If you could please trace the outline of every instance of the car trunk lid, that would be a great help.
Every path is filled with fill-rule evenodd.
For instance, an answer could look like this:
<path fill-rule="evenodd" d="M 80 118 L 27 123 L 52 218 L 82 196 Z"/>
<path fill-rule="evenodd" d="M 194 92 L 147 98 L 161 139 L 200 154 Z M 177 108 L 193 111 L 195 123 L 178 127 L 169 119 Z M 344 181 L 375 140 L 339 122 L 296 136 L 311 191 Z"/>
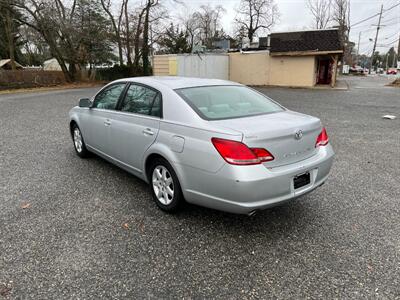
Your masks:
<path fill-rule="evenodd" d="M 316 154 L 315 144 L 318 136 L 322 128 L 320 120 L 317 118 L 286 110 L 286 111 L 250 117 L 213 121 L 221 126 L 242 132 L 243 136 L 243 141 L 249 148 L 265 148 L 276 158 L 272 161 L 264 163 L 266 167 L 275 167 L 294 163 L 308 158 Z"/>

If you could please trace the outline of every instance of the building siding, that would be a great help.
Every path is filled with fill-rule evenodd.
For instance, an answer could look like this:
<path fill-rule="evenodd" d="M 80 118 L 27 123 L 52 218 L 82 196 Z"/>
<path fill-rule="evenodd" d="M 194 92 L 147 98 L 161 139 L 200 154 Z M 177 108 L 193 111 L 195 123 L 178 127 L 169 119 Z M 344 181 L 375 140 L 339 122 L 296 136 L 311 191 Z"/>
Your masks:
<path fill-rule="evenodd" d="M 283 57 L 270 57 L 270 76 L 269 85 L 283 86 L 300 87 L 313 87 L 315 84 L 315 56 L 305 56 L 293 57 L 285 56 Z"/>
<path fill-rule="evenodd" d="M 153 56 L 153 75 L 158 76 L 165 76 L 169 75 L 169 55 L 156 55 L 158 56 Z"/>
<path fill-rule="evenodd" d="M 260 51 L 251 53 L 250 52 L 244 53 L 238 53 L 240 52 L 230 54 L 230 64 L 229 68 L 230 80 L 244 84 L 249 85 L 261 86 L 262 85 L 269 85 L 269 78 L 270 58 L 268 52 Z"/>
<path fill-rule="evenodd" d="M 242 83 L 242 84 L 258 86 L 265 85 L 287 86 L 298 87 L 312 87 L 315 83 L 315 57 L 311 56 L 291 57 L 287 56 L 277 57 L 271 57 L 268 51 L 257 51 L 259 52 L 237 53 L 230 53 L 230 80 Z"/>
<path fill-rule="evenodd" d="M 178 55 L 177 58 L 178 72 L 178 76 L 192 77 L 207 78 L 222 79 L 229 80 L 229 56 L 225 54 L 207 54 L 203 55 L 191 54 L 186 55 Z"/>
<path fill-rule="evenodd" d="M 209 78 L 232 80 L 246 85 L 261 86 L 265 86 L 269 85 L 276 86 L 301 87 L 313 87 L 316 83 L 316 55 L 302 56 L 271 56 L 269 51 L 255 51 L 253 52 L 238 52 L 226 54 L 204 54 L 199 56 L 194 54 L 168 55 L 158 55 L 153 57 L 153 74 L 157 76 L 175 76 Z"/>

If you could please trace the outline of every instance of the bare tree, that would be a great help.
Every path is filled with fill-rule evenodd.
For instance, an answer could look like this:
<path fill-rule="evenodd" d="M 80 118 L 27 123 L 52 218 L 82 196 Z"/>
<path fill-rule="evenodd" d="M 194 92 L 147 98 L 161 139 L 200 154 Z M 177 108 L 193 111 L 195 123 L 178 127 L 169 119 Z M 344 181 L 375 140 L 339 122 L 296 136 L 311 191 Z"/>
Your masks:
<path fill-rule="evenodd" d="M 126 52 L 127 60 L 127 64 L 131 69 L 133 65 L 134 64 L 132 64 L 131 49 L 130 41 L 131 39 L 130 27 L 130 23 L 128 11 L 128 4 L 129 0 L 123 0 L 123 7 L 125 19 L 125 38 L 126 48 L 127 54 Z"/>
<path fill-rule="evenodd" d="M 333 21 L 339 30 L 339 37 L 342 44 L 344 48 L 344 52 L 342 56 L 341 65 L 342 69 L 344 64 L 345 58 L 351 57 L 351 49 L 349 41 L 350 23 L 349 17 L 350 15 L 350 4 L 349 0 L 333 0 Z"/>
<path fill-rule="evenodd" d="M 337 24 L 344 34 L 349 30 L 349 22 L 350 4 L 349 0 L 333 0 L 333 19 Z"/>
<path fill-rule="evenodd" d="M 67 81 L 71 82 L 75 80 L 76 67 L 75 66 L 75 50 L 73 45 L 70 27 L 76 4 L 76 0 L 73 1 L 69 9 L 66 8 L 61 0 L 55 0 L 54 2 L 50 2 L 43 0 L 18 0 L 13 2 L 12 5 L 20 11 L 22 15 L 19 21 L 40 33 L 43 38 L 48 45 L 51 55 L 56 58 L 62 70 Z M 70 63 L 70 69 L 67 68 L 66 55 Z M 6 0 L 0 0 L 0 2 L 4 2 Z"/>
<path fill-rule="evenodd" d="M 146 8 L 143 8 L 139 10 L 136 20 L 136 31 L 134 37 L 134 64 L 133 64 L 135 69 L 138 70 L 141 56 L 140 47 L 140 40 L 142 32 L 143 26 L 143 17 L 146 11 Z"/>
<path fill-rule="evenodd" d="M 182 26 L 184 31 L 187 35 L 189 47 L 189 51 L 191 52 L 196 42 L 200 40 L 198 34 L 200 30 L 200 26 L 193 14 L 188 11 L 186 11 L 186 12 L 179 16 L 178 18 L 179 22 Z"/>
<path fill-rule="evenodd" d="M 11 66 L 12 70 L 16 70 L 15 55 L 15 42 L 16 38 L 15 29 L 15 23 L 13 19 L 11 1 L 8 0 L 1 3 L 0 4 L 0 20 L 3 22 L 0 22 L 4 27 L 5 37 L 7 42 L 6 42 L 8 50 L 9 57 L 11 61 Z"/>
<path fill-rule="evenodd" d="M 316 29 L 325 29 L 329 23 L 332 19 L 331 13 L 332 1 L 333 0 L 308 0 L 307 5 L 310 11 L 313 16 L 314 21 L 313 22 L 313 27 Z"/>
<path fill-rule="evenodd" d="M 21 36 L 21 45 L 25 54 L 25 62 L 29 65 L 41 65 L 45 59 L 49 57 L 50 54 L 47 45 L 40 34 L 35 30 L 25 25 L 19 29 Z"/>
<path fill-rule="evenodd" d="M 127 10 L 127 4 L 128 0 L 123 0 L 117 17 L 114 16 L 111 10 L 112 4 L 111 0 L 101 0 L 102 7 L 109 17 L 110 20 L 114 31 L 115 38 L 118 48 L 119 60 L 119 64 L 123 66 L 123 55 L 122 46 L 121 29 L 121 25 L 124 13 L 124 10 Z"/>
<path fill-rule="evenodd" d="M 11 2 L 13 7 L 19 12 L 18 21 L 31 28 L 40 34 L 44 41 L 47 45 L 50 53 L 58 62 L 62 70 L 67 81 L 71 82 L 79 79 L 79 70 L 86 67 L 87 62 L 93 64 L 105 60 L 111 53 L 107 37 L 109 25 L 103 14 L 103 10 L 98 10 L 100 4 L 96 1 L 69 0 L 71 1 L 55 0 L 51 1 L 47 0 L 15 0 Z M 0 0 L 1 4 L 10 0 Z M 96 38 L 92 37 L 96 34 Z"/>
<path fill-rule="evenodd" d="M 150 75 L 150 69 L 149 71 L 150 64 L 149 60 L 150 50 L 149 40 L 150 22 L 151 17 L 150 15 L 152 8 L 156 7 L 159 3 L 159 1 L 157 0 L 147 0 L 145 8 L 145 10 L 143 28 L 143 38 L 142 53 L 143 71 L 143 75 Z"/>
<path fill-rule="evenodd" d="M 251 42 L 258 31 L 269 31 L 275 23 L 278 18 L 278 9 L 276 5 L 273 0 L 241 0 L 239 7 L 237 11 L 237 15 L 235 19 L 236 24 L 238 28 L 245 28 L 247 32 L 247 36 Z"/>
<path fill-rule="evenodd" d="M 199 29 L 199 36 L 203 44 L 210 48 L 212 45 L 212 41 L 214 37 L 219 29 L 220 25 L 220 20 L 223 13 L 225 13 L 225 9 L 219 5 L 213 8 L 212 6 L 208 5 L 202 5 L 199 11 L 195 12 L 192 17 L 197 24 L 197 28 Z"/>

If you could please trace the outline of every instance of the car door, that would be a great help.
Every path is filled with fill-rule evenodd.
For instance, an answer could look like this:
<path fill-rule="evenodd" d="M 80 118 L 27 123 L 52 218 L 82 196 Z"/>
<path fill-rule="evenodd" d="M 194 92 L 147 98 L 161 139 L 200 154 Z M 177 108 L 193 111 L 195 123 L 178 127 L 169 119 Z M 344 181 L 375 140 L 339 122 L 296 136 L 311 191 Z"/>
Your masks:
<path fill-rule="evenodd" d="M 150 87 L 139 84 L 131 83 L 127 88 L 124 98 L 120 102 L 118 110 L 112 120 L 111 131 L 111 144 L 113 157 L 133 171 L 142 172 L 142 160 L 145 152 L 155 140 L 159 130 L 160 120 L 162 116 L 162 98 L 160 92 Z"/>
<path fill-rule="evenodd" d="M 85 140 L 86 144 L 98 151 L 102 152 L 104 154 L 109 155 L 109 146 L 111 119 L 112 115 L 114 114 L 119 100 L 122 96 L 127 83 L 116 83 L 106 87 L 96 95 L 93 101 L 92 107 L 88 110 L 85 127 Z"/>

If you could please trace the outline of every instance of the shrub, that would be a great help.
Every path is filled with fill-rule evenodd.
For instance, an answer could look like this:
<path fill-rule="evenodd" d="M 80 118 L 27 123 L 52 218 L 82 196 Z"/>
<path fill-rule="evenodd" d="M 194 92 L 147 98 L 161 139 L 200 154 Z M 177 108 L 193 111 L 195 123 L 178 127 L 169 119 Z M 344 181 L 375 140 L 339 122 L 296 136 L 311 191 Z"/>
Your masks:
<path fill-rule="evenodd" d="M 65 83 L 65 77 L 61 71 L 52 71 L 34 70 L 4 70 L 0 71 L 0 89 L 25 88 L 39 87 L 48 86 L 53 86 Z"/>
<path fill-rule="evenodd" d="M 114 66 L 110 68 L 96 69 L 96 80 L 107 81 L 111 81 L 123 78 L 139 76 L 143 76 L 143 70 L 141 66 L 137 69 L 133 69 L 125 65 L 119 66 L 121 65 L 114 65 Z"/>

